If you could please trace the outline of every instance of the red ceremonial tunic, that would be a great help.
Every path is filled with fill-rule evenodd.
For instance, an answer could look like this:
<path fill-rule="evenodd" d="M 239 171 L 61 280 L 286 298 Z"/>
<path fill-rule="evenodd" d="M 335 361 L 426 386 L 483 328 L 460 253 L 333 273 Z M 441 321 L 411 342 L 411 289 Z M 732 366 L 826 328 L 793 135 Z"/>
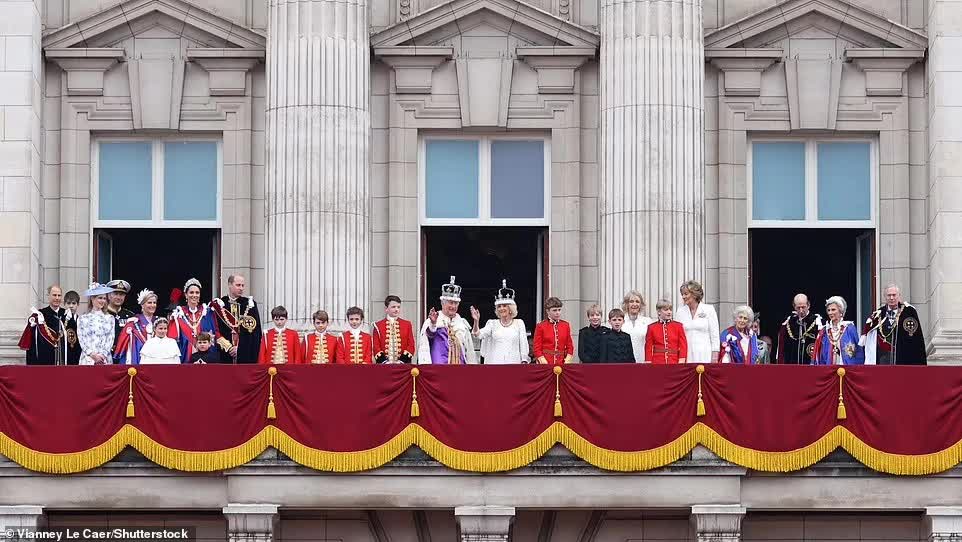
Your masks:
<path fill-rule="evenodd" d="M 655 364 L 678 364 L 680 360 L 687 359 L 688 349 L 687 341 L 683 324 L 674 320 L 666 322 L 656 321 L 648 326 L 645 345 L 645 361 Z"/>
<path fill-rule="evenodd" d="M 275 329 L 271 329 L 266 333 L 261 345 L 258 361 L 261 364 L 282 364 L 286 363 L 295 364 L 301 363 L 301 342 L 297 332 L 290 329 L 284 329 L 281 334 Z M 280 336 L 283 343 L 280 347 L 276 344 Z"/>
<path fill-rule="evenodd" d="M 379 363 L 390 362 L 398 362 L 411 363 L 416 351 L 412 322 L 398 318 L 392 321 L 386 318 L 375 323 L 372 332 L 374 344 L 374 360 Z"/>
<path fill-rule="evenodd" d="M 340 355 L 341 346 L 341 342 L 338 336 L 326 332 L 322 335 L 323 339 L 320 343 L 317 339 L 321 336 L 316 332 L 310 332 L 305 337 L 302 347 L 302 351 L 300 362 L 306 364 L 323 364 L 336 363 Z M 319 347 L 323 344 L 323 348 Z"/>
<path fill-rule="evenodd" d="M 566 357 L 574 355 L 574 349 L 570 326 L 568 322 L 561 320 L 554 324 L 549 320 L 545 320 L 536 325 L 533 342 L 533 357 L 536 361 L 543 356 L 549 365 L 560 365 L 565 363 Z"/>
<path fill-rule="evenodd" d="M 373 348 L 373 340 L 372 335 L 362 331 L 358 335 L 356 341 L 351 331 L 344 331 L 341 337 L 342 343 L 339 347 L 339 356 L 337 359 L 337 364 L 372 364 Z"/>

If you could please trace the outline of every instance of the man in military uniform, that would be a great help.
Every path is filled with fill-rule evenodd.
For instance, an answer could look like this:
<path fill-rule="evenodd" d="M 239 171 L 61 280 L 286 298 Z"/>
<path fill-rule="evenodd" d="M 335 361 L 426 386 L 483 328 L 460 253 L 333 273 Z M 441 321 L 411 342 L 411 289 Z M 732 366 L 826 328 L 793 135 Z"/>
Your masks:
<path fill-rule="evenodd" d="M 885 290 L 885 303 L 870 315 L 863 328 L 863 344 L 866 356 L 865 364 L 892 365 L 927 365 L 927 357 L 924 338 L 918 314 L 914 307 L 902 301 L 899 287 L 891 283 Z"/>
<path fill-rule="evenodd" d="M 821 316 L 810 311 L 810 304 L 806 295 L 798 293 L 793 300 L 794 312 L 785 319 L 779 330 L 778 340 L 777 363 L 782 364 L 812 364 L 814 357 L 814 350 L 817 336 L 822 326 Z"/>
<path fill-rule="evenodd" d="M 218 340 L 218 346 L 233 359 L 234 363 L 249 364 L 257 363 L 262 341 L 262 327 L 258 309 L 252 297 L 244 296 L 246 285 L 245 277 L 241 275 L 230 275 L 228 279 L 229 294 L 213 300 L 210 306 L 217 317 L 217 325 L 221 336 Z"/>
<path fill-rule="evenodd" d="M 130 283 L 124 280 L 115 279 L 105 284 L 114 290 L 108 294 L 108 303 L 106 309 L 107 313 L 114 317 L 115 323 L 114 344 L 115 346 L 121 332 L 129 320 L 135 317 L 135 313 L 122 306 L 131 288 Z M 114 359 L 114 363 L 121 363 L 120 356 L 115 354 Z"/>

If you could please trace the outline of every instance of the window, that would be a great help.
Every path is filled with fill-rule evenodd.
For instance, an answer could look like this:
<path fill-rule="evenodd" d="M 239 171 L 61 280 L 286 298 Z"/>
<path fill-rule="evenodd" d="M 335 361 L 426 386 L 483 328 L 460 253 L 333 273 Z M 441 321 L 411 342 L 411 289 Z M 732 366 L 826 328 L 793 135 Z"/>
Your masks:
<path fill-rule="evenodd" d="M 92 166 L 93 205 L 94 227 L 196 227 L 200 226 L 215 227 L 220 226 L 222 171 L 221 143 L 215 140 L 183 139 L 136 140 L 132 139 L 104 139 L 96 142 Z"/>
<path fill-rule="evenodd" d="M 550 165 L 548 141 L 543 136 L 529 137 L 519 135 L 480 137 L 466 136 L 427 136 L 422 139 L 421 146 L 420 174 L 422 179 L 421 220 L 425 225 L 547 225 L 549 214 L 549 177 Z"/>
<path fill-rule="evenodd" d="M 748 168 L 751 227 L 874 227 L 876 192 L 876 144 L 872 140 L 797 139 L 756 139 L 750 144 Z"/>

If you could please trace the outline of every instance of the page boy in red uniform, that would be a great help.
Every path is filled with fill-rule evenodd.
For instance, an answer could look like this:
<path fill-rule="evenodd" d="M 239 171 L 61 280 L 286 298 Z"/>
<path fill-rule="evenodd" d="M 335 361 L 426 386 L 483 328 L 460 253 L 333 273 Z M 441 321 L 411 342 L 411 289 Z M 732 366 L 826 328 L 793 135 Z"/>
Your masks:
<path fill-rule="evenodd" d="M 323 310 L 317 310 L 312 316 L 315 330 L 306 334 L 302 347 L 301 362 L 307 364 L 327 364 L 336 363 L 341 350 L 341 341 L 339 336 L 326 332 L 329 324 L 329 314 Z"/>
<path fill-rule="evenodd" d="M 560 365 L 571 361 L 574 351 L 571 330 L 569 323 L 561 319 L 561 315 L 563 304 L 557 297 L 549 297 L 545 303 L 547 318 L 535 326 L 533 345 L 533 356 L 537 363 L 543 364 Z"/>
<path fill-rule="evenodd" d="M 657 302 L 658 321 L 650 324 L 647 330 L 645 361 L 654 364 L 674 364 L 686 362 L 688 348 L 683 323 L 672 320 L 673 308 L 670 301 L 663 299 Z"/>
<path fill-rule="evenodd" d="M 289 314 L 284 306 L 278 306 L 270 311 L 275 327 L 267 332 L 262 342 L 258 359 L 259 364 L 283 364 L 288 363 L 295 364 L 300 363 L 300 338 L 297 332 L 285 327 Z"/>
<path fill-rule="evenodd" d="M 355 306 L 348 309 L 346 314 L 350 328 L 342 334 L 342 342 L 338 364 L 372 364 L 373 348 L 373 340 L 372 335 L 361 330 L 365 312 L 360 308 Z"/>
<path fill-rule="evenodd" d="M 412 322 L 400 318 L 401 304 L 400 298 L 395 295 L 390 295 L 385 298 L 384 304 L 385 308 L 385 318 L 376 322 L 372 330 L 374 345 L 374 363 L 411 363 L 416 350 Z"/>

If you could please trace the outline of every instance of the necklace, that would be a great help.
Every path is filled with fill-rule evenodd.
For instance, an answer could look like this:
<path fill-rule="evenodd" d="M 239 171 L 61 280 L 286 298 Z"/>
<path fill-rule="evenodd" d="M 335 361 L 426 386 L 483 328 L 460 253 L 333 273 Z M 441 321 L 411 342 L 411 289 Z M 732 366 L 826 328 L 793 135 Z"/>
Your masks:
<path fill-rule="evenodd" d="M 836 355 L 840 355 L 840 340 L 845 326 L 838 322 L 832 322 L 829 327 L 829 339 L 833 357 Z"/>
<path fill-rule="evenodd" d="M 811 334 L 811 332 L 815 327 L 818 321 L 813 321 L 811 325 L 803 332 L 803 336 L 809 338 L 814 338 L 814 335 Z M 793 326 L 786 325 L 787 335 L 793 340 L 799 340 L 793 333 Z M 799 323 L 804 323 L 804 318 L 798 318 Z M 806 314 L 805 318 L 809 317 Z"/>

